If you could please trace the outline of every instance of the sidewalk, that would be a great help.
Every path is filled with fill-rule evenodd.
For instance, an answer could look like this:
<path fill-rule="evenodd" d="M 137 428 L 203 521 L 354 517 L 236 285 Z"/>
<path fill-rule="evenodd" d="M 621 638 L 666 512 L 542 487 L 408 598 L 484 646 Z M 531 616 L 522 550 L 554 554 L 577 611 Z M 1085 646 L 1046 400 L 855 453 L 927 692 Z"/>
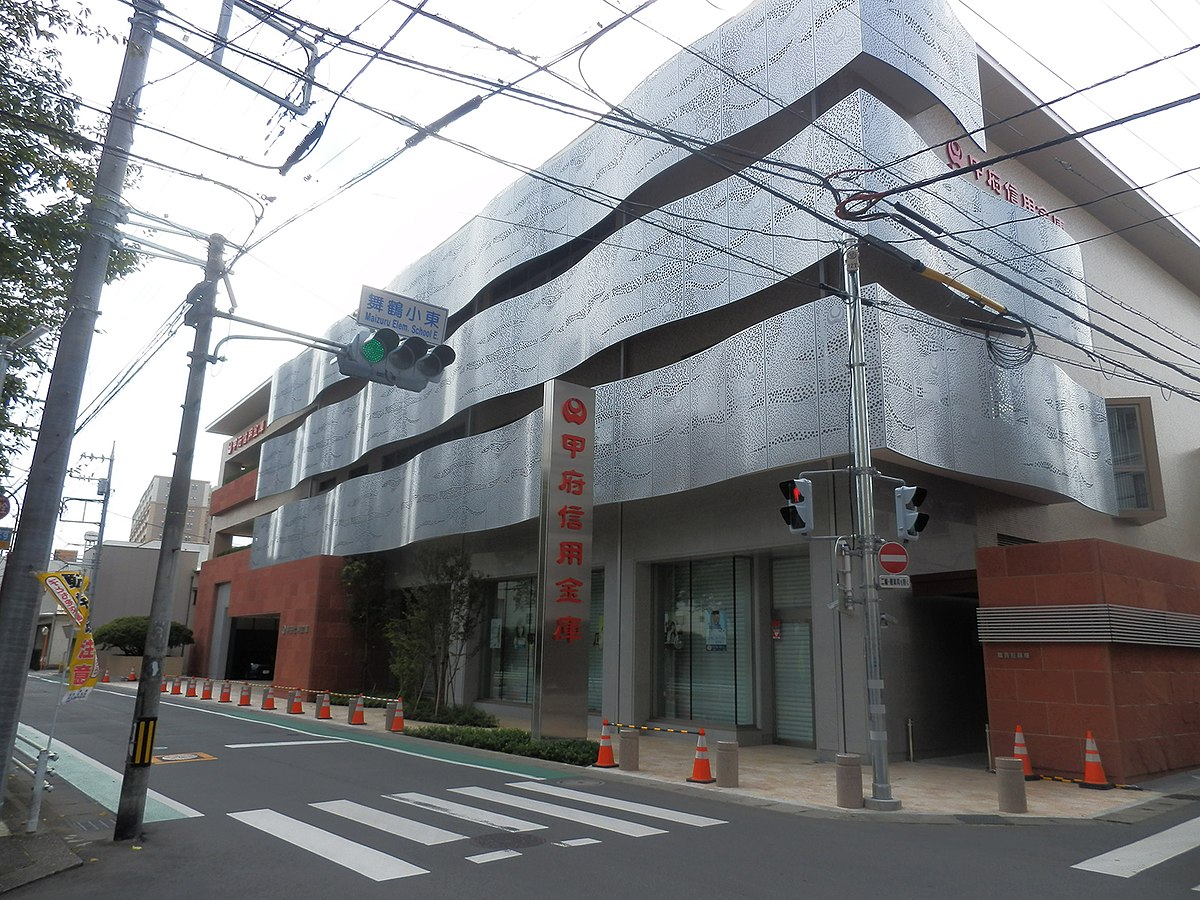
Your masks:
<path fill-rule="evenodd" d="M 835 764 L 817 761 L 813 750 L 771 745 L 738 748 L 739 787 L 729 788 L 690 783 L 697 741 L 693 735 L 641 731 L 639 735 L 639 770 L 581 768 L 536 760 L 538 766 L 563 772 L 567 776 L 651 782 L 664 788 L 803 815 L 897 823 L 1009 825 L 1109 820 L 1133 823 L 1200 799 L 1200 774 L 1182 773 L 1143 784 L 1144 790 L 1085 790 L 1074 784 L 1052 781 L 1026 782 L 1027 814 L 998 813 L 996 776 L 978 765 L 954 762 L 890 762 L 889 775 L 893 798 L 901 801 L 901 810 L 840 809 L 836 804 Z M 39 835 L 25 836 L 30 781 L 24 773 L 11 776 L 0 829 L 0 892 L 82 863 L 72 846 L 84 848 L 89 840 L 111 840 L 111 829 L 80 835 L 79 821 L 104 821 L 109 814 L 65 783 L 44 797 Z M 220 709 L 265 717 L 301 730 L 332 731 L 415 745 L 418 739 L 386 731 L 384 709 L 365 709 L 366 724 L 350 726 L 346 706 L 333 706 L 330 720 L 316 720 L 316 703 L 303 703 L 304 714 L 289 714 L 286 690 L 275 697 L 275 711 L 260 710 L 263 685 L 254 685 L 251 706 L 238 707 L 240 683 L 233 688 L 233 703 L 219 704 Z M 218 707 L 219 683 L 209 701 L 165 694 L 162 701 Z M 133 693 L 137 684 L 113 682 L 100 687 Z M 871 796 L 872 770 L 862 767 L 865 796 Z M 486 751 L 456 748 L 500 761 L 509 758 Z M 716 741 L 709 738 L 709 757 L 715 774 Z M 501 725 L 526 728 L 528 723 L 515 718 Z M 620 740 L 614 729 L 613 749 L 619 763 Z"/>

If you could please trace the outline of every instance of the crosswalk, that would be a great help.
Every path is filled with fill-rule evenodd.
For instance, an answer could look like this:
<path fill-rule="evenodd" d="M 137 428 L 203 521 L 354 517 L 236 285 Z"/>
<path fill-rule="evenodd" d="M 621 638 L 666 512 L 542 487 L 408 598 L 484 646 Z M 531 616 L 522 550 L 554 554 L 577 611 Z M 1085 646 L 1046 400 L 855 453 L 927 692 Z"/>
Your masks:
<path fill-rule="evenodd" d="M 1107 852 L 1074 864 L 1071 868 L 1121 878 L 1131 878 L 1176 857 L 1200 847 L 1200 816 Z M 1192 892 L 1200 892 L 1200 884 L 1192 888 Z"/>
<path fill-rule="evenodd" d="M 479 838 L 479 828 L 513 835 L 548 830 L 547 819 L 623 837 L 642 838 L 669 833 L 661 824 L 698 828 L 727 824 L 726 820 L 581 791 L 541 781 L 521 781 L 505 784 L 506 791 L 474 785 L 448 789 L 455 799 L 430 793 L 406 792 L 380 795 L 384 807 L 397 803 L 395 808 L 378 808 L 344 798 L 308 804 L 319 815 L 308 822 L 268 808 L 228 813 L 230 818 L 377 882 L 431 873 L 421 865 L 337 834 L 337 821 L 347 820 L 417 845 L 431 847 Z M 521 857 L 521 850 L 508 848 L 463 856 L 466 862 L 482 865 Z M 553 847 L 573 849 L 601 843 L 602 837 L 581 836 L 550 842 Z M 496 808 L 518 811 L 521 817 Z M 600 807 L 602 813 L 586 807 Z"/>

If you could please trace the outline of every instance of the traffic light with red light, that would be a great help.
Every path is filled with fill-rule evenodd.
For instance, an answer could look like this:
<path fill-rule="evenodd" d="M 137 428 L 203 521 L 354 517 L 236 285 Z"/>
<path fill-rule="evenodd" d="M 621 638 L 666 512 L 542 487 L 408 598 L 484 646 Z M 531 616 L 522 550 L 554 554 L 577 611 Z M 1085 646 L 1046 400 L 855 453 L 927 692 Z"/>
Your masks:
<path fill-rule="evenodd" d="M 780 490 L 788 504 L 779 510 L 791 533 L 807 534 L 812 531 L 813 523 L 812 482 L 804 477 L 780 482 Z"/>

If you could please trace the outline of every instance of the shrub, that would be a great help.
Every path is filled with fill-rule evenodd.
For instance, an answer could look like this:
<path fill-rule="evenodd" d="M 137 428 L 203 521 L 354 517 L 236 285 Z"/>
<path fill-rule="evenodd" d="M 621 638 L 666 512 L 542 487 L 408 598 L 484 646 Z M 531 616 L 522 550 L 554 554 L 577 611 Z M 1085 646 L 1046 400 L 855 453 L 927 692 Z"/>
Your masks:
<path fill-rule="evenodd" d="M 410 736 L 500 752 L 581 766 L 591 765 L 597 759 L 598 745 L 595 741 L 577 739 L 547 739 L 533 740 L 529 732 L 518 729 L 432 725 L 405 729 Z"/>

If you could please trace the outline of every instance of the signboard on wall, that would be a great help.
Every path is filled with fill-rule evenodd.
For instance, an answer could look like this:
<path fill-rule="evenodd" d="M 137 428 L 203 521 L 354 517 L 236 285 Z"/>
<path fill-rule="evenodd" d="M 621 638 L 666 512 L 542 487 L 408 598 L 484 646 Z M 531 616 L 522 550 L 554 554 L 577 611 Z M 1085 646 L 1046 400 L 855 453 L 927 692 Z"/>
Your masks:
<path fill-rule="evenodd" d="M 535 684 L 532 713 L 533 737 L 587 738 L 587 682 L 590 641 L 588 637 L 591 588 L 594 447 L 594 390 L 553 379 L 544 386 L 542 464 L 537 631 L 535 646 Z"/>

